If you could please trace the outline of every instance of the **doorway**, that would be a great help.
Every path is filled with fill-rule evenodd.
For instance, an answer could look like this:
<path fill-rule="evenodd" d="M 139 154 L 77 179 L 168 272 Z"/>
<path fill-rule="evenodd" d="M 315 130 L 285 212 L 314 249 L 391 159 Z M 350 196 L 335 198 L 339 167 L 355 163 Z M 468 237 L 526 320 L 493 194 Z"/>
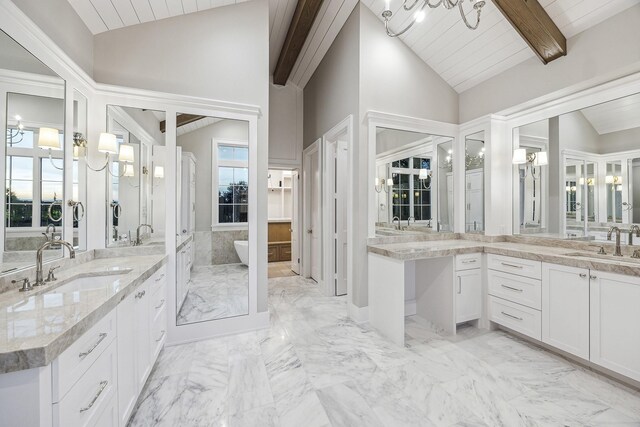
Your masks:
<path fill-rule="evenodd" d="M 299 273 L 298 222 L 298 183 L 299 175 L 298 170 L 284 169 L 268 169 L 268 278 L 295 276 Z"/>
<path fill-rule="evenodd" d="M 303 235 L 302 270 L 304 278 L 310 278 L 318 283 L 322 283 L 322 200 L 321 159 L 320 144 L 321 140 L 317 140 L 303 152 L 303 186 L 304 190 L 303 195 Z"/>

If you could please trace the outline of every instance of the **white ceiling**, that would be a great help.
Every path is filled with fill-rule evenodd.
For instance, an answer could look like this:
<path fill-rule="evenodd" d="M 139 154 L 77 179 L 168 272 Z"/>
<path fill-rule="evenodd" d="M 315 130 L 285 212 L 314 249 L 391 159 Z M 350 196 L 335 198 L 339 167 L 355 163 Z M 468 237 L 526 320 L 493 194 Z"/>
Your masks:
<path fill-rule="evenodd" d="M 425 8 L 426 16 L 423 22 L 417 24 L 400 38 L 451 86 L 460 93 L 522 62 L 536 56 L 490 0 L 486 0 L 479 29 L 472 31 L 466 28 L 457 9 L 447 10 L 442 6 L 435 9 Z M 630 7 L 638 4 L 638 0 L 538 0 L 565 36 L 569 38 Z M 394 14 L 390 24 L 391 29 L 398 31 L 406 26 L 415 13 L 402 10 L 402 0 L 391 0 L 390 8 Z M 385 7 L 385 0 L 362 0 L 382 21 L 381 13 Z M 475 22 L 475 13 L 468 13 L 471 22 Z M 464 3 L 468 12 L 472 12 L 468 3 Z"/>
<path fill-rule="evenodd" d="M 177 137 L 194 131 L 207 126 L 217 123 L 223 119 L 211 117 L 206 117 L 197 121 L 178 127 L 177 130 Z"/>
<path fill-rule="evenodd" d="M 248 0 L 68 0 L 92 33 L 95 34 L 124 27 L 205 10 L 209 9 L 243 2 Z"/>
<path fill-rule="evenodd" d="M 640 94 L 636 94 L 583 109 L 581 111 L 594 128 L 599 135 L 636 128 L 640 127 Z"/>

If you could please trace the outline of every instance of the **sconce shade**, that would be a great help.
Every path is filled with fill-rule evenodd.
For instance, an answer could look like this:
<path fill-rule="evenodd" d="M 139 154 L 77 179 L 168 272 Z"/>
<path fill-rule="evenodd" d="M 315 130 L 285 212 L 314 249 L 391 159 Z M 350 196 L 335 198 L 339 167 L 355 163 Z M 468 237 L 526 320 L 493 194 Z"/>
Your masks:
<path fill-rule="evenodd" d="M 128 177 L 133 177 L 135 176 L 135 172 L 134 168 L 132 164 L 126 164 L 125 162 L 124 167 L 124 172 L 123 176 Z"/>
<path fill-rule="evenodd" d="M 527 158 L 526 149 L 520 149 L 522 148 L 514 150 L 513 155 L 512 163 L 517 165 L 524 164 L 527 162 Z"/>
<path fill-rule="evenodd" d="M 380 184 L 380 180 L 381 182 L 380 178 L 377 178 L 376 176 L 374 183 L 375 186 L 379 186 Z"/>
<path fill-rule="evenodd" d="M 537 152 L 534 162 L 534 166 L 544 166 L 548 165 L 548 154 L 546 151 L 542 151 L 538 153 Z"/>
<path fill-rule="evenodd" d="M 59 133 L 57 129 L 49 128 L 40 128 L 39 130 L 38 147 L 46 149 L 61 149 L 59 137 Z"/>
<path fill-rule="evenodd" d="M 98 151 L 101 152 L 111 154 L 118 154 L 118 146 L 116 137 L 114 134 L 106 133 L 101 133 L 99 139 L 98 147 Z"/>
<path fill-rule="evenodd" d="M 134 149 L 132 145 L 128 144 L 121 144 L 120 147 L 119 158 L 119 162 L 129 163 L 133 163 L 134 161 Z"/>
<path fill-rule="evenodd" d="M 157 178 L 164 178 L 164 167 L 162 166 L 155 166 L 154 171 L 154 177 Z"/>
<path fill-rule="evenodd" d="M 614 179 L 613 176 L 607 175 L 605 179 L 605 183 L 608 184 L 613 184 Z"/>
<path fill-rule="evenodd" d="M 419 179 L 424 180 L 428 178 L 428 170 L 426 169 L 420 169 L 419 175 Z"/>

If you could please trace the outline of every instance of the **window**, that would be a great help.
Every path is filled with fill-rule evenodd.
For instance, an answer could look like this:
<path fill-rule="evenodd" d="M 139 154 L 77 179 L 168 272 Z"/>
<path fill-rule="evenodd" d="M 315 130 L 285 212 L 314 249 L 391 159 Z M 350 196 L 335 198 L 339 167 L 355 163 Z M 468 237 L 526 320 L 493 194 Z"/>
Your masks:
<path fill-rule="evenodd" d="M 424 181 L 419 179 L 420 169 L 430 169 L 431 158 L 411 157 L 404 159 L 398 160 L 391 163 L 391 175 L 394 184 L 390 193 L 392 210 L 392 217 L 397 217 L 401 220 L 408 220 L 411 216 L 417 221 L 428 221 L 432 219 L 431 210 L 431 199 L 430 178 Z"/>
<path fill-rule="evenodd" d="M 35 142 L 38 138 L 37 129 L 23 129 L 22 135 L 17 128 L 9 128 L 6 141 L 7 148 L 5 180 L 6 186 L 5 197 L 6 201 L 5 224 L 6 228 L 35 227 L 46 227 L 50 222 L 60 226 L 60 222 L 52 222 L 49 218 L 49 207 L 56 202 L 52 210 L 52 215 L 55 219 L 60 217 L 62 209 L 61 203 L 63 196 L 63 171 L 56 168 L 56 166 L 61 168 L 63 163 L 63 151 L 52 150 L 52 161 L 49 160 L 49 151 L 38 148 Z M 59 137 L 62 143 L 64 135 L 60 132 Z"/>
<path fill-rule="evenodd" d="M 214 158 L 214 170 L 216 182 L 218 187 L 217 208 L 218 217 L 216 223 L 221 224 L 248 223 L 248 159 L 249 151 L 246 143 L 241 144 L 233 143 L 224 144 L 218 143 L 216 150 L 216 158 Z"/>

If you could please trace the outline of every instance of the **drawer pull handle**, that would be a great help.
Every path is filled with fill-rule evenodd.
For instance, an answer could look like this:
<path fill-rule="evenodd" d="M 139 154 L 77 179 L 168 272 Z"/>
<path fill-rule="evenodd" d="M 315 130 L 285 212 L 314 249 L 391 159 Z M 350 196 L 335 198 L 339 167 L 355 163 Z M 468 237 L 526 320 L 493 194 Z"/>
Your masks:
<path fill-rule="evenodd" d="M 591 274 L 590 279 L 595 280 L 598 278 L 596 277 L 598 276 L 592 275 Z"/>
<path fill-rule="evenodd" d="M 501 264 L 504 266 L 514 268 L 523 269 L 523 266 L 502 262 Z"/>
<path fill-rule="evenodd" d="M 523 292 L 523 289 L 521 289 L 509 286 L 502 284 L 501 283 L 501 287 L 502 287 L 509 290 L 517 292 Z"/>
<path fill-rule="evenodd" d="M 472 259 L 470 260 L 464 260 L 463 259 L 462 264 L 472 264 L 477 262 L 477 259 Z"/>
<path fill-rule="evenodd" d="M 99 338 L 95 344 L 88 350 L 84 352 L 79 353 L 79 354 L 78 358 L 83 359 L 94 351 L 107 336 L 109 334 L 105 333 L 99 333 Z"/>
<path fill-rule="evenodd" d="M 108 381 L 102 381 L 99 388 L 97 392 L 88 406 L 85 407 L 80 409 L 80 413 L 86 412 L 92 408 L 104 390 L 108 384 Z"/>
<path fill-rule="evenodd" d="M 461 294 L 462 288 L 461 290 L 462 286 L 462 277 L 459 276 L 458 279 L 458 294 Z"/>
<path fill-rule="evenodd" d="M 155 280 L 155 282 L 158 282 L 162 280 L 165 276 L 165 274 L 162 274 L 160 277 Z"/>
<path fill-rule="evenodd" d="M 164 338 L 165 334 L 165 330 L 162 330 L 161 333 L 160 338 L 157 339 L 156 342 L 159 342 Z"/>
<path fill-rule="evenodd" d="M 512 318 L 516 320 L 522 321 L 524 319 L 507 313 L 503 311 L 501 313 L 505 316 Z"/>
<path fill-rule="evenodd" d="M 137 293 L 135 296 L 136 299 L 140 299 L 146 294 L 146 290 L 144 290 L 142 291 Z"/>
<path fill-rule="evenodd" d="M 159 309 L 164 306 L 165 300 L 166 299 L 163 299 L 161 300 L 159 305 L 155 307 L 156 310 Z"/>
<path fill-rule="evenodd" d="M 578 275 L 582 278 L 586 278 L 587 276 L 587 274 L 585 273 L 581 273 Z"/>

